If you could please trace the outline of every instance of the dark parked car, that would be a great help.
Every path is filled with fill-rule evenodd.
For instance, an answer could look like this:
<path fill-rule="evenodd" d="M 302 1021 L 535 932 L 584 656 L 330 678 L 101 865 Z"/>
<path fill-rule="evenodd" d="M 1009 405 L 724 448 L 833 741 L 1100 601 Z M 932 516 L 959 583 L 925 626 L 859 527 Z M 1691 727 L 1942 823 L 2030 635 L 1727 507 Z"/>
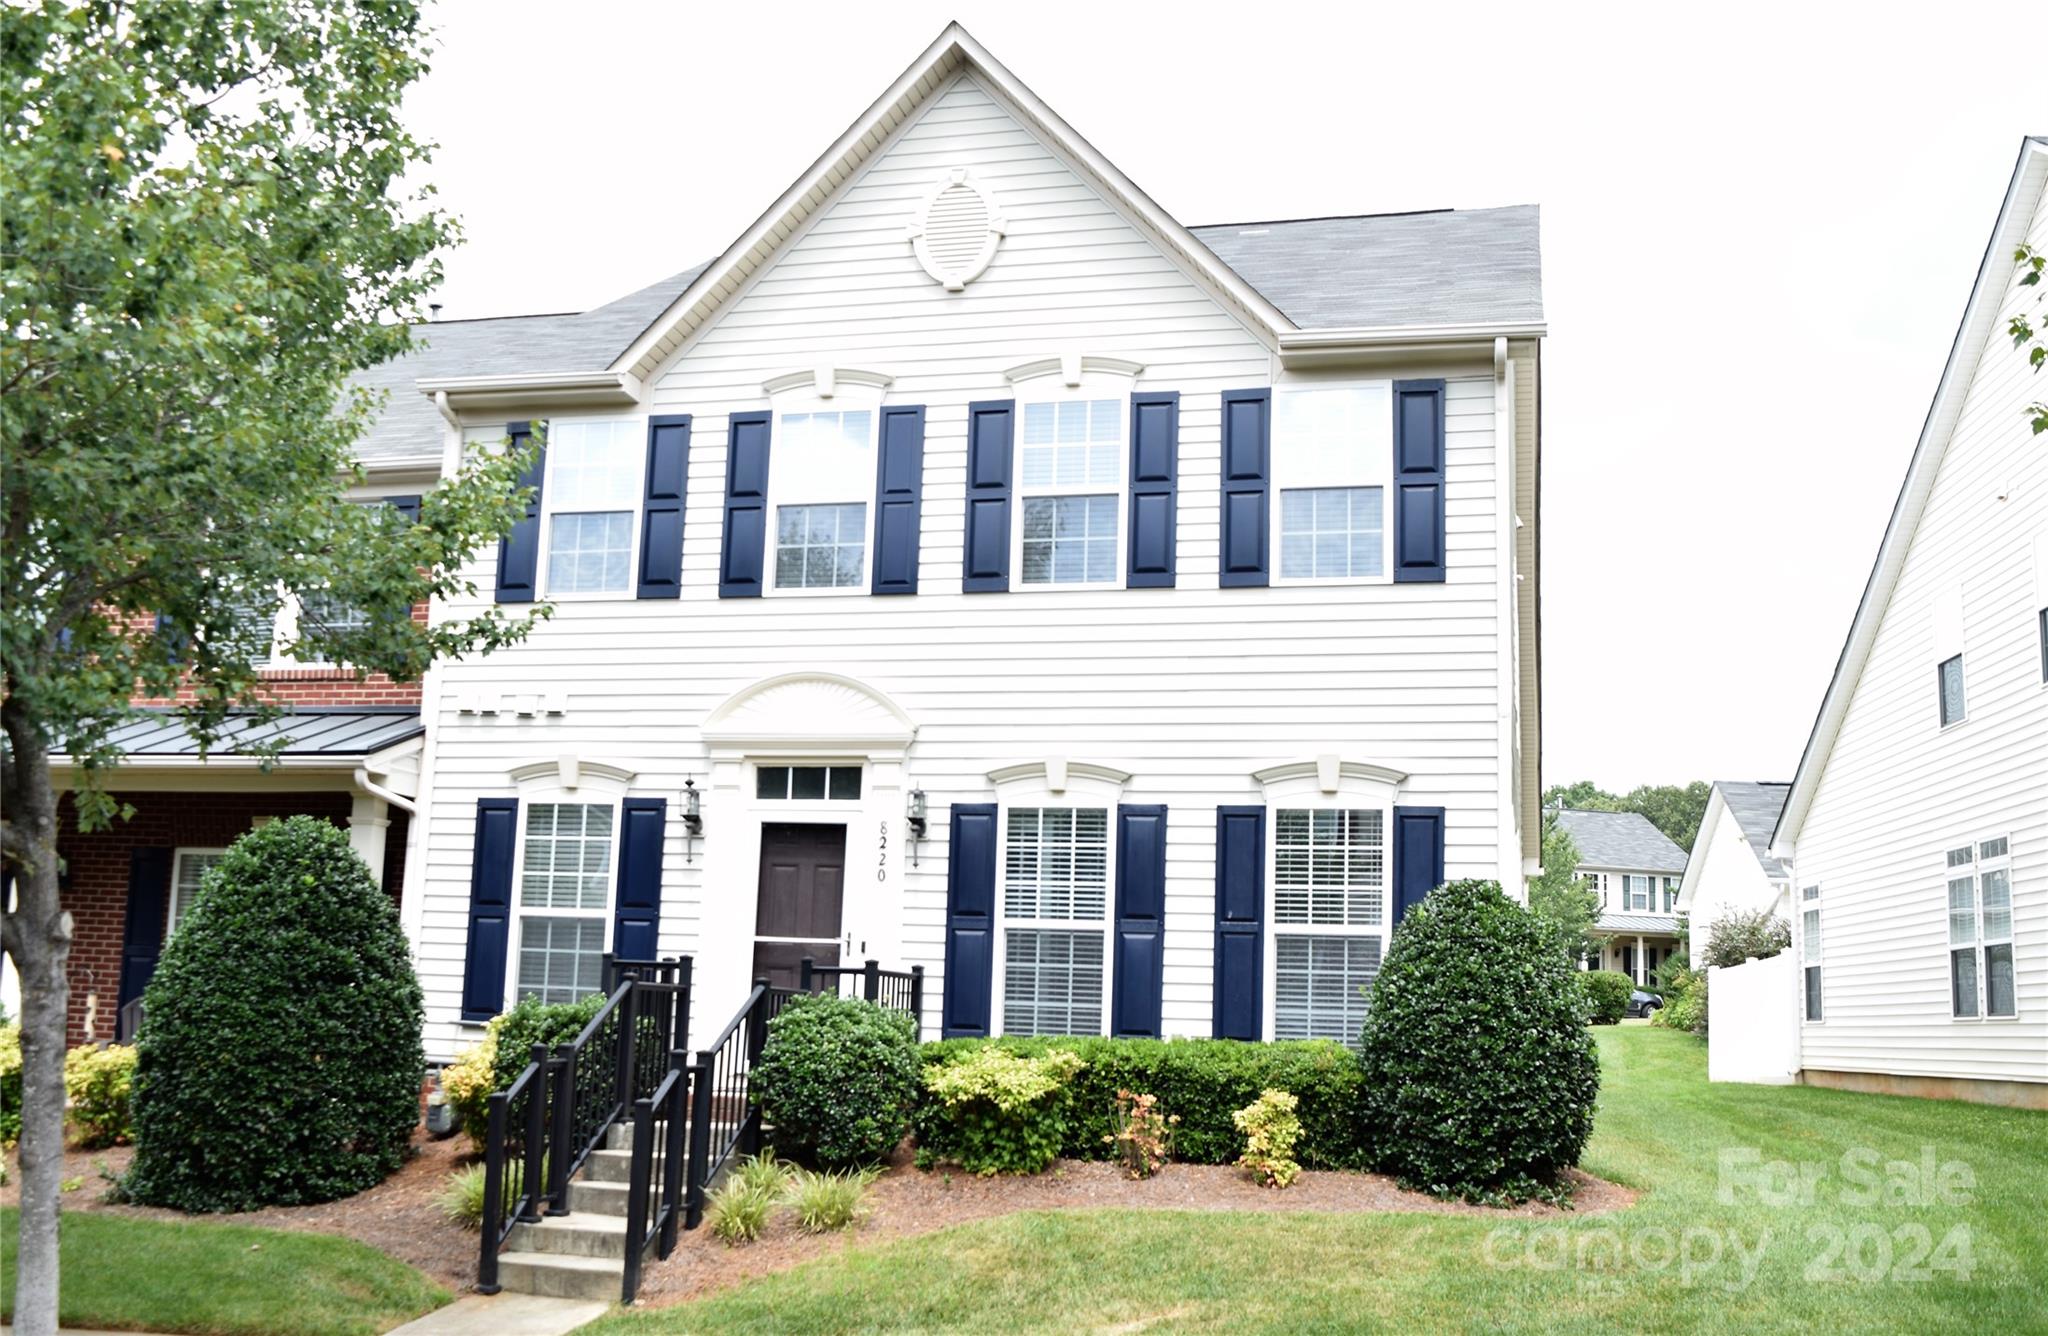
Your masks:
<path fill-rule="evenodd" d="M 1660 996 L 1636 988 L 1631 993 L 1626 1009 L 1626 1016 L 1637 1018 L 1648 1018 L 1650 1014 L 1663 1006 L 1663 1000 Z"/>

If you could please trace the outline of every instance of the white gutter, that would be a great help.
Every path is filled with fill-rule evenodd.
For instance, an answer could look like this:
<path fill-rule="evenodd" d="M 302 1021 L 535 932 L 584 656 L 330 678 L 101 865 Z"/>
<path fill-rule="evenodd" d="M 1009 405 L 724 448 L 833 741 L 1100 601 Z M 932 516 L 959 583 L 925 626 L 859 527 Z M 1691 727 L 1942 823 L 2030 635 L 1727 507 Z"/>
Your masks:
<path fill-rule="evenodd" d="M 1283 354 L 1291 350 L 1306 351 L 1418 343 L 1480 343 L 1491 345 L 1495 339 L 1545 336 L 1548 326 L 1543 322 L 1493 322 L 1449 325 L 1420 325 L 1365 327 L 1339 327 L 1278 331 L 1277 342 Z"/>
<path fill-rule="evenodd" d="M 417 809 L 413 800 L 404 797 L 371 781 L 366 766 L 357 766 L 353 773 L 353 781 L 357 787 L 368 796 L 379 799 L 409 814 L 415 814 Z"/>
<path fill-rule="evenodd" d="M 604 370 L 600 371 L 524 373 L 501 375 L 423 378 L 415 383 L 418 391 L 432 398 L 445 417 L 462 408 L 490 409 L 494 407 L 546 403 L 625 407 L 639 404 L 645 386 L 631 372 Z"/>

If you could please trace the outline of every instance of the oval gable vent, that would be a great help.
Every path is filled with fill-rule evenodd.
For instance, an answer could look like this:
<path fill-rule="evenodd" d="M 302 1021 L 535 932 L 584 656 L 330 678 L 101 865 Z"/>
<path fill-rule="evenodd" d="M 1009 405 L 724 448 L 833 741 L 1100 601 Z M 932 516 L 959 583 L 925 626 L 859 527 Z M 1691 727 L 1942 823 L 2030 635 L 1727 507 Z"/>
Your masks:
<path fill-rule="evenodd" d="M 993 258 L 1003 234 L 1003 221 L 993 198 L 970 178 L 966 168 L 953 168 L 945 179 L 927 195 L 908 232 L 917 258 L 927 273 L 950 291 L 958 291 L 982 273 Z"/>

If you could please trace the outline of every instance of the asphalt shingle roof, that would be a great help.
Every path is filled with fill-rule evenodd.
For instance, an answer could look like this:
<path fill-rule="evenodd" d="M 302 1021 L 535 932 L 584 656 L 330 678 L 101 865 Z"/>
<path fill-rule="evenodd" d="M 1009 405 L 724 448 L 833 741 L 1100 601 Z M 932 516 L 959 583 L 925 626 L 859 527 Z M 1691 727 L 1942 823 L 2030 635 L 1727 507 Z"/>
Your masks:
<path fill-rule="evenodd" d="M 1559 823 L 1573 837 L 1582 866 L 1680 874 L 1685 870 L 1688 855 L 1640 813 L 1565 809 L 1557 812 Z"/>
<path fill-rule="evenodd" d="M 1734 781 L 1716 781 L 1714 787 L 1719 790 L 1728 809 L 1767 875 L 1774 878 L 1784 878 L 1786 870 L 1782 862 L 1768 855 L 1769 843 L 1790 790 L 1790 783 Z"/>
<path fill-rule="evenodd" d="M 1522 205 L 1496 208 L 1204 226 L 1189 229 L 1225 263 L 1302 328 L 1409 326 L 1541 321 L 1539 207 Z M 385 404 L 357 447 L 365 465 L 440 458 L 445 424 L 434 404 L 415 387 L 422 378 L 604 370 L 638 337 L 707 266 L 699 264 L 588 312 L 435 322 L 414 327 L 414 348 L 404 356 L 358 374 L 353 383 L 387 391 Z"/>
<path fill-rule="evenodd" d="M 342 757 L 372 754 L 425 732 L 417 709 L 364 707 L 325 709 L 308 707 L 263 724 L 247 718 L 231 719 L 211 750 L 216 754 L 235 754 L 250 744 L 283 736 L 288 739 L 280 750 L 282 755 Z M 198 756 L 199 746 L 173 711 L 154 711 L 116 730 L 110 741 L 126 756 Z"/>

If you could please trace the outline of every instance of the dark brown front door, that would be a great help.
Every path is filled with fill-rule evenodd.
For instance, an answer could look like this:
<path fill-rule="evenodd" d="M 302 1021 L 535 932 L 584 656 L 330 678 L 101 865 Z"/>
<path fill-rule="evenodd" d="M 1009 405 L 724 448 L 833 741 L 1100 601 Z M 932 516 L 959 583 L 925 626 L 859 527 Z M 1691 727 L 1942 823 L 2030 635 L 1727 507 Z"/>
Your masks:
<path fill-rule="evenodd" d="M 820 965 L 838 964 L 840 957 L 846 830 L 843 825 L 770 823 L 763 826 L 757 904 L 756 937 L 752 978 L 766 977 L 778 987 L 794 987 L 798 980 L 798 962 L 807 955 Z"/>

